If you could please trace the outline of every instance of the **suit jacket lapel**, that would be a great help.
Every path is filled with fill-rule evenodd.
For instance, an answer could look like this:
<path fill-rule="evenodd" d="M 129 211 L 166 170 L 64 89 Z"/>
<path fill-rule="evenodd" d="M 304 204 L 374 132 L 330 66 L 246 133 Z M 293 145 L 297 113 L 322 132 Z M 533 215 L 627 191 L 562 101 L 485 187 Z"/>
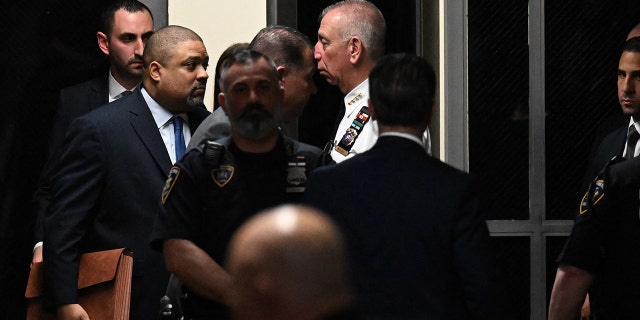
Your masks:
<path fill-rule="evenodd" d="M 615 154 L 621 157 L 624 151 L 626 143 L 626 139 L 628 127 L 626 126 L 615 131 L 609 136 L 611 140 L 603 141 L 604 145 L 608 146 L 612 149 L 610 154 Z"/>
<path fill-rule="evenodd" d="M 109 103 L 108 81 L 108 77 L 103 76 L 98 78 L 97 78 L 92 81 L 90 90 L 89 95 L 89 106 L 90 110 L 94 110 L 100 106 Z"/>
<path fill-rule="evenodd" d="M 136 89 L 136 90 L 131 98 L 136 103 L 131 103 L 129 110 L 129 117 L 131 125 L 138 136 L 154 159 L 160 170 L 165 174 L 166 174 L 172 165 L 170 158 L 154 119 L 141 93 L 140 88 Z"/>

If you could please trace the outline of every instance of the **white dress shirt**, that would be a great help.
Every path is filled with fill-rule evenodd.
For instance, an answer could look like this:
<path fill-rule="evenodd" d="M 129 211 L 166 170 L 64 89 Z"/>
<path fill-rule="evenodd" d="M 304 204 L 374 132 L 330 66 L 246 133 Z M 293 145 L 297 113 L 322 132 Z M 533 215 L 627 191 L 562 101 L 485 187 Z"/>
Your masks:
<path fill-rule="evenodd" d="M 175 145 L 175 139 L 172 118 L 174 115 L 158 104 L 154 99 L 150 97 L 146 90 L 142 88 L 142 94 L 146 102 L 149 107 L 157 126 L 171 160 L 172 164 L 176 162 Z M 183 119 L 183 132 L 185 144 L 188 145 L 191 137 L 191 133 L 188 124 L 188 118 L 186 114 L 175 114 Z"/>

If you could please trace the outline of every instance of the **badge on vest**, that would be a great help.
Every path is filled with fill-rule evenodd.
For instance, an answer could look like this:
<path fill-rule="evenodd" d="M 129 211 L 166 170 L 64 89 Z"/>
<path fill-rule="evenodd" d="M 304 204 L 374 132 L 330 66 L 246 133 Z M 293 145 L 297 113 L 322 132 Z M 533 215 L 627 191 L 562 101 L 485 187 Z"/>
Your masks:
<path fill-rule="evenodd" d="M 287 175 L 287 182 L 286 193 L 297 193 L 304 192 L 305 188 L 306 180 L 306 162 L 304 156 L 296 156 L 295 158 L 288 162 Z"/>
<path fill-rule="evenodd" d="M 211 170 L 211 175 L 212 179 L 218 186 L 222 188 L 223 187 L 232 179 L 235 171 L 235 167 L 228 165 L 222 165 L 217 168 Z"/>
<path fill-rule="evenodd" d="M 348 155 L 356 140 L 366 124 L 369 120 L 370 116 L 368 112 L 368 106 L 363 106 L 358 113 L 352 122 L 349 128 L 347 128 L 346 132 L 340 140 L 338 144 L 335 148 L 337 152 L 344 156 Z"/>
<path fill-rule="evenodd" d="M 161 196 L 162 204 L 164 205 L 177 180 L 177 179 L 180 174 L 180 168 L 176 166 L 173 166 L 170 170 L 169 174 L 162 191 L 162 198 Z"/>

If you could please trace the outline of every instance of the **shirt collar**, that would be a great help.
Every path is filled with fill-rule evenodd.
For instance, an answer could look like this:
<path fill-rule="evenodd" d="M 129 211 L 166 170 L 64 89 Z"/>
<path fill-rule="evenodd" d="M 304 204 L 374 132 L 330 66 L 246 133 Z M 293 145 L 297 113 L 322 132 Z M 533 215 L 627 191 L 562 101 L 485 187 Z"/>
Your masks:
<path fill-rule="evenodd" d="M 635 126 L 637 131 L 640 132 L 640 122 L 634 122 L 634 118 L 632 117 L 630 117 L 630 119 L 629 124 L 627 128 L 628 128 L 632 125 L 634 125 Z"/>
<path fill-rule="evenodd" d="M 413 135 L 405 133 L 397 132 L 384 132 L 380 134 L 380 137 L 385 136 L 392 136 L 404 138 L 411 140 L 415 142 L 423 148 L 424 148 L 424 143 L 417 137 Z"/>
<path fill-rule="evenodd" d="M 358 104 L 364 99 L 368 99 L 369 89 L 369 79 L 367 78 L 361 83 L 352 90 L 345 96 L 344 101 L 345 106 L 348 107 L 353 105 Z"/>
<path fill-rule="evenodd" d="M 109 102 L 112 102 L 117 99 L 121 97 L 121 93 L 127 89 L 120 84 L 113 76 L 110 69 L 108 74 L 109 98 Z M 136 87 L 137 85 L 130 90 L 128 91 L 133 91 Z"/>
<path fill-rule="evenodd" d="M 174 115 L 168 111 L 156 102 L 148 93 L 143 87 L 141 90 L 143 97 L 149 108 L 155 121 L 158 128 L 160 128 L 166 124 Z"/>

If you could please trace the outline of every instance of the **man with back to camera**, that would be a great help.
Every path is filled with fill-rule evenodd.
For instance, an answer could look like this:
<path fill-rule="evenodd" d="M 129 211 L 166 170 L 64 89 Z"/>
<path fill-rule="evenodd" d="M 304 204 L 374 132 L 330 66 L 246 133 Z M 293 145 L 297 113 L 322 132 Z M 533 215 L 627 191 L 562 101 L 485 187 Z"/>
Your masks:
<path fill-rule="evenodd" d="M 330 141 L 326 147 L 334 161 L 339 163 L 353 156 L 369 149 L 374 145 L 378 135 L 377 123 L 371 120 L 367 105 L 370 93 L 369 89 L 368 74 L 378 60 L 384 55 L 385 45 L 386 22 L 382 14 L 375 5 L 365 0 L 345 0 L 331 5 L 324 9 L 319 17 L 320 25 L 318 32 L 318 40 L 315 46 L 314 55 L 318 63 L 318 71 L 326 80 L 329 84 L 336 85 L 344 95 L 344 113 L 337 128 L 334 140 Z M 426 150 L 430 153 L 430 145 L 429 130 L 425 129 L 422 139 Z"/>
<path fill-rule="evenodd" d="M 231 121 L 231 136 L 215 141 L 210 140 L 190 151 L 172 168 L 162 194 L 162 201 L 151 239 L 152 247 L 163 252 L 168 270 L 182 281 L 187 297 L 181 306 L 186 319 L 228 319 L 228 306 L 233 303 L 230 293 L 231 281 L 227 271 L 223 268 L 228 244 L 233 233 L 242 223 L 258 211 L 284 203 L 299 202 L 304 192 L 307 174 L 314 169 L 321 150 L 286 137 L 279 130 L 277 116 L 281 107 L 284 95 L 276 65 L 266 56 L 256 51 L 245 50 L 238 53 L 224 63 L 221 75 L 222 91 L 217 98 Z"/>
<path fill-rule="evenodd" d="M 141 82 L 143 70 L 143 54 L 144 44 L 153 32 L 153 18 L 151 12 L 143 3 L 133 0 L 127 0 L 114 3 L 101 13 L 100 22 L 100 29 L 97 33 L 98 47 L 108 58 L 110 63 L 109 72 L 91 80 L 62 89 L 60 93 L 57 111 L 53 123 L 48 152 L 48 159 L 42 171 L 37 191 L 34 196 L 34 201 L 37 209 L 37 218 L 35 226 L 35 240 L 39 241 L 34 248 L 32 263 L 42 261 L 43 218 L 48 207 L 50 198 L 52 169 L 57 158 L 68 126 L 72 120 L 121 97 L 125 91 L 132 91 Z"/>
<path fill-rule="evenodd" d="M 201 107 L 208 75 L 206 71 L 209 59 L 202 39 L 194 32 L 184 27 L 170 26 L 159 30 L 148 39 L 144 54 L 144 69 L 142 85 L 137 87 L 133 93 L 103 108 L 99 108 L 73 121 L 70 125 L 53 178 L 51 211 L 46 214 L 44 256 L 45 306 L 57 309 L 59 319 L 87 319 L 86 311 L 77 303 L 77 277 L 79 256 L 83 253 L 124 247 L 132 249 L 134 253 L 130 319 L 158 319 L 159 298 L 165 293 L 168 277 L 161 255 L 147 245 L 157 210 L 158 199 L 170 168 L 181 155 L 192 131 L 209 113 Z"/>
<path fill-rule="evenodd" d="M 640 265 L 640 251 L 637 244 L 640 239 L 640 221 L 638 213 L 639 203 L 638 195 L 640 171 L 637 140 L 640 116 L 640 37 L 628 39 L 624 44 L 618 67 L 618 97 L 623 113 L 630 118 L 624 126 L 606 136 L 599 145 L 589 162 L 587 174 L 600 171 L 592 176 L 592 181 L 580 204 L 580 211 L 576 218 L 570 235 L 558 259 L 559 264 L 549 306 L 549 319 L 573 319 L 578 313 L 588 291 L 589 295 L 591 316 L 597 319 L 613 319 L 634 318 L 637 313 L 637 303 L 640 299 L 640 278 L 635 271 Z"/>
<path fill-rule="evenodd" d="M 424 59 L 408 54 L 396 54 L 383 57 L 370 72 L 371 93 L 368 105 L 371 117 L 377 120 L 381 135 L 371 149 L 333 166 L 322 167 L 312 172 L 305 194 L 305 202 L 318 208 L 334 219 L 343 232 L 350 257 L 357 297 L 365 319 L 500 319 L 495 275 L 484 212 L 468 175 L 429 156 L 423 147 L 421 137 L 432 115 L 436 83 L 434 71 Z"/>
<path fill-rule="evenodd" d="M 313 81 L 313 77 L 316 69 L 311 42 L 306 35 L 291 27 L 279 25 L 273 25 L 261 29 L 252 40 L 247 49 L 255 50 L 266 55 L 278 65 L 278 70 L 281 74 L 284 90 L 284 99 L 281 114 L 281 126 L 299 118 L 311 95 L 316 93 L 317 89 Z M 205 141 L 220 136 L 221 131 L 228 127 L 228 117 L 222 115 L 215 111 L 212 115 L 208 117 L 194 134 L 194 138 L 189 145 L 189 149 L 194 148 Z M 227 126 L 222 125 L 227 122 Z"/>

